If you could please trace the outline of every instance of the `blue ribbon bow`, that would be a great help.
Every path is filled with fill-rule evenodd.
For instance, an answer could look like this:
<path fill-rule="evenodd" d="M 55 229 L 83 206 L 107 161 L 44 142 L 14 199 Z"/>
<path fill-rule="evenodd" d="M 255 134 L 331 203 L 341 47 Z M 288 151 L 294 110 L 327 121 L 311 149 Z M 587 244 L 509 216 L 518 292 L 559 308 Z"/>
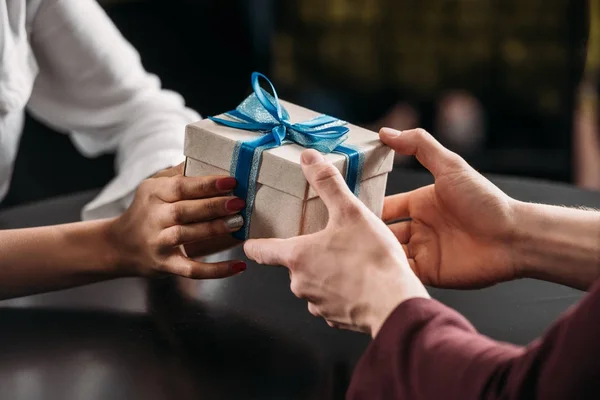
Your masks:
<path fill-rule="evenodd" d="M 232 236 L 245 241 L 249 235 L 250 220 L 254 202 L 258 174 L 263 150 L 269 149 L 293 142 L 307 148 L 312 148 L 324 153 L 338 153 L 346 156 L 346 182 L 356 196 L 359 190 L 364 154 L 358 150 L 341 144 L 346 140 L 349 129 L 345 126 L 346 122 L 327 115 L 320 115 L 308 121 L 291 124 L 288 112 L 280 103 L 274 87 L 267 77 L 255 71 L 250 78 L 254 92 L 235 109 L 224 114 L 228 119 L 209 117 L 214 122 L 237 129 L 262 132 L 263 136 L 253 140 L 237 142 L 233 154 L 230 169 L 231 175 L 235 177 L 238 183 L 234 191 L 235 196 L 245 199 L 246 206 L 242 213 L 244 220 L 244 226 Z M 272 90 L 273 96 L 266 92 L 260 87 L 259 78 L 266 80 Z"/>

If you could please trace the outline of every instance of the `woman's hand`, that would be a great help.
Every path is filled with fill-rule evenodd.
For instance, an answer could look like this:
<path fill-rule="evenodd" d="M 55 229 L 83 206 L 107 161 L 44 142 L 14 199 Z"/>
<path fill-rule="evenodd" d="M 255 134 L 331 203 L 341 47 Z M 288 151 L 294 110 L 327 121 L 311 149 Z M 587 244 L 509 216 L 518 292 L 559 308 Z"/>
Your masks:
<path fill-rule="evenodd" d="M 140 184 L 130 207 L 124 214 L 113 221 L 110 230 L 110 238 L 117 251 L 119 262 L 126 271 L 133 275 L 150 276 L 167 273 L 195 279 L 222 278 L 241 272 L 247 267 L 243 261 L 231 261 L 208 264 L 190 259 L 181 251 L 181 246 L 192 246 L 194 256 L 213 253 L 235 244 L 235 241 L 229 234 L 241 228 L 244 219 L 237 213 L 246 205 L 243 200 L 229 195 L 236 185 L 235 179 L 227 176 L 183 177 L 183 166 L 179 165 L 161 172 Z"/>
<path fill-rule="evenodd" d="M 351 193 L 339 171 L 319 153 L 313 150 L 307 150 L 302 155 L 302 167 L 309 182 L 329 209 L 329 219 L 327 227 L 319 233 L 287 239 L 263 239 L 246 241 L 244 248 L 248 257 L 262 264 L 286 266 L 289 270 L 291 279 L 291 290 L 298 297 L 307 299 L 309 311 L 316 316 L 322 316 L 332 326 L 365 332 L 375 336 L 387 317 L 401 302 L 414 297 L 428 297 L 427 291 L 411 270 L 402 248 L 385 224 L 371 212 Z"/>
<path fill-rule="evenodd" d="M 435 184 L 386 198 L 382 218 L 387 222 L 403 219 L 411 220 L 394 223 L 389 226 L 405 250 L 412 268 L 424 284 L 441 287 L 464 288 L 478 288 L 513 279 L 520 275 L 511 247 L 516 239 L 515 209 L 518 202 L 508 196 L 468 165 L 461 157 L 445 148 L 423 129 L 417 129 L 400 132 L 384 127 L 380 133 L 381 140 L 400 154 L 413 156 L 435 176 Z"/>
<path fill-rule="evenodd" d="M 15 297 L 56 290 L 127 276 L 157 276 L 163 274 L 172 274 L 190 278 L 202 279 L 227 277 L 245 270 L 246 266 L 241 260 L 209 264 L 195 261 L 185 256 L 180 247 L 188 243 L 204 243 L 206 248 L 217 250 L 211 246 L 211 240 L 222 243 L 227 242 L 222 239 L 241 227 L 243 221 L 237 213 L 244 207 L 244 201 L 227 195 L 236 185 L 235 179 L 228 177 L 182 177 L 180 166 L 162 172 L 144 182 L 139 186 L 132 204 L 122 216 L 115 218 L 41 227 L 7 230 L 0 230 L 0 299 Z"/>

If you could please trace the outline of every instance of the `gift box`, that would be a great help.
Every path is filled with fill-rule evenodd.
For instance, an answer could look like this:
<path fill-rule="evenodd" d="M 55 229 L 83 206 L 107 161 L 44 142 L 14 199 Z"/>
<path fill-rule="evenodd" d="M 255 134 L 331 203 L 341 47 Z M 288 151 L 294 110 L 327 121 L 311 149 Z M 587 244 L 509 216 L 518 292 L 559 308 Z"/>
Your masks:
<path fill-rule="evenodd" d="M 317 149 L 341 171 L 351 189 L 366 206 L 377 215 L 381 215 L 388 173 L 393 168 L 393 152 L 380 141 L 376 133 L 279 99 L 272 84 L 262 74 L 254 73 L 252 77 L 254 92 L 234 110 L 216 117 L 212 117 L 190 124 L 186 127 L 184 152 L 186 157 L 185 176 L 220 175 L 230 175 L 238 178 L 238 185 L 233 194 L 246 200 L 246 209 L 242 211 L 245 226 L 234 235 L 239 239 L 258 238 L 284 238 L 316 232 L 327 226 L 328 213 L 324 204 L 304 177 L 300 162 L 300 154 L 307 148 Z M 261 88 L 258 82 L 258 78 L 264 78 L 271 85 L 272 95 Z"/>

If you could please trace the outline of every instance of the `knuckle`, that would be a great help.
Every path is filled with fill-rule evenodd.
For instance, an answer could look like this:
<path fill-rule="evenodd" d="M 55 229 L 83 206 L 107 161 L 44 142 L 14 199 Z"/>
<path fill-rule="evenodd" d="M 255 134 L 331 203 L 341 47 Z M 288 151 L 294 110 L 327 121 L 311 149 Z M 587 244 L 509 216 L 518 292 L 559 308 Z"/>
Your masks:
<path fill-rule="evenodd" d="M 255 240 L 251 240 L 246 242 L 243 245 L 244 252 L 248 258 L 259 263 L 260 263 L 260 247 L 256 245 Z"/>
<path fill-rule="evenodd" d="M 145 240 L 144 244 L 147 248 L 149 250 L 154 254 L 162 252 L 165 246 L 166 239 L 164 230 L 160 230 L 158 235 L 152 235 Z"/>
<path fill-rule="evenodd" d="M 448 149 L 446 164 L 448 168 L 453 169 L 458 169 L 463 168 L 465 162 L 463 158 L 459 155 L 456 153 L 449 150 Z"/>
<path fill-rule="evenodd" d="M 214 264 L 205 264 L 203 267 L 203 275 L 208 279 L 212 279 L 217 278 L 221 275 L 220 272 L 218 265 Z"/>
<path fill-rule="evenodd" d="M 334 178 L 341 173 L 331 164 L 327 163 L 320 163 L 315 169 L 313 174 L 315 182 L 326 182 Z"/>
<path fill-rule="evenodd" d="M 152 268 L 157 274 L 162 275 L 167 274 L 171 274 L 173 273 L 173 269 L 169 262 L 168 258 L 164 257 L 156 257 L 154 261 L 153 268 Z"/>
<path fill-rule="evenodd" d="M 175 203 L 168 205 L 169 209 L 169 215 L 170 221 L 176 224 L 181 224 L 185 222 L 185 211 L 182 206 L 176 203 Z"/>
<path fill-rule="evenodd" d="M 308 306 L 308 311 L 313 315 L 317 317 L 320 317 L 321 315 L 317 306 L 312 303 L 309 303 Z"/>
<path fill-rule="evenodd" d="M 151 258 L 145 261 L 144 267 L 137 270 L 140 277 L 145 278 L 153 278 L 162 276 L 165 273 L 163 263 L 162 265 L 162 260 Z"/>
<path fill-rule="evenodd" d="M 185 161 L 184 161 L 179 164 L 175 166 L 168 169 L 167 170 L 167 171 L 172 172 L 183 175 L 185 168 Z"/>
<path fill-rule="evenodd" d="M 211 221 L 204 223 L 206 224 L 205 229 L 207 235 L 213 237 L 211 236 L 216 236 L 221 235 L 227 232 L 225 224 L 226 223 L 222 220 L 213 220 L 215 221 Z"/>
<path fill-rule="evenodd" d="M 287 264 L 288 264 L 288 268 L 293 271 L 301 268 L 303 251 L 301 250 L 299 246 L 295 246 L 289 253 L 286 258 Z"/>
<path fill-rule="evenodd" d="M 225 230 L 224 221 L 220 220 L 216 221 L 212 221 L 208 224 L 207 231 L 210 236 L 215 236 L 221 234 L 226 231 Z"/>
<path fill-rule="evenodd" d="M 137 189 L 136 191 L 136 195 L 139 195 L 143 197 L 148 197 L 149 194 L 152 193 L 152 189 L 154 184 L 152 181 L 148 180 L 144 180 L 139 184 Z"/>
<path fill-rule="evenodd" d="M 416 137 L 421 140 L 429 140 L 431 137 L 430 133 L 425 130 L 426 129 L 421 128 L 417 128 L 414 132 Z"/>
<path fill-rule="evenodd" d="M 196 186 L 198 188 L 198 192 L 202 195 L 206 195 L 210 193 L 211 192 L 214 185 L 212 180 L 206 177 L 199 177 Z"/>
<path fill-rule="evenodd" d="M 353 221 L 363 217 L 363 213 L 361 207 L 353 201 L 349 200 L 342 203 L 339 207 L 339 211 L 342 216 L 349 221 Z"/>
<path fill-rule="evenodd" d="M 161 262 L 156 262 L 153 267 L 151 271 L 152 271 L 151 274 L 160 275 L 173 273 L 169 264 L 164 262 L 164 260 L 159 261 Z"/>
<path fill-rule="evenodd" d="M 186 192 L 185 188 L 185 184 L 186 182 L 185 177 L 177 176 L 178 177 L 174 177 L 170 178 L 172 187 L 171 191 L 172 190 L 174 194 L 177 198 L 181 198 L 185 196 L 185 192 Z"/>
<path fill-rule="evenodd" d="M 175 225 L 163 231 L 164 243 L 169 246 L 174 246 L 182 243 L 184 236 L 184 227 L 179 225 Z"/>
<path fill-rule="evenodd" d="M 261 248 L 256 246 L 253 246 L 252 250 L 255 261 L 259 264 L 264 264 L 266 259 L 264 249 Z"/>
<path fill-rule="evenodd" d="M 304 292 L 301 284 L 299 280 L 297 279 L 292 279 L 291 283 L 290 284 L 290 289 L 291 291 L 296 297 L 301 298 L 304 296 Z"/>
<path fill-rule="evenodd" d="M 166 176 L 170 176 L 167 174 L 169 174 L 171 169 L 169 168 L 157 172 L 149 178 L 156 179 L 161 178 Z"/>
<path fill-rule="evenodd" d="M 225 209 L 222 199 L 216 198 L 207 201 L 205 204 L 206 209 L 210 215 L 217 215 L 222 213 Z"/>
<path fill-rule="evenodd" d="M 193 278 L 194 274 L 194 270 L 190 264 L 184 264 L 178 268 L 177 273 L 179 275 L 182 277 L 187 278 Z"/>

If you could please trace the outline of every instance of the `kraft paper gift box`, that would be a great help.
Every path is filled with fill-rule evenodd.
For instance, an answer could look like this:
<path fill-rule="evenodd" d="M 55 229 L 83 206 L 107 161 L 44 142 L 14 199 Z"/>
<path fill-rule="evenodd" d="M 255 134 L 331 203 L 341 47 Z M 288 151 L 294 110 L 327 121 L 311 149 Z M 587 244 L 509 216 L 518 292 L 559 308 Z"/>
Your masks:
<path fill-rule="evenodd" d="M 257 175 L 252 208 L 242 212 L 246 225 L 235 235 L 238 239 L 259 238 L 284 238 L 317 232 L 327 225 L 328 213 L 324 204 L 304 177 L 300 162 L 300 155 L 306 148 L 296 143 L 285 143 L 279 146 L 263 151 Z M 186 157 L 185 176 L 222 175 L 239 175 L 241 168 L 250 169 L 251 163 L 235 168 L 232 159 L 237 147 L 243 142 L 255 140 L 268 133 L 264 131 L 248 130 L 223 125 L 208 118 L 186 126 L 184 153 Z M 358 186 L 358 198 L 374 213 L 381 216 L 388 174 L 393 166 L 393 151 L 379 140 L 377 133 L 349 124 L 338 124 L 349 129 L 343 145 L 360 151 L 362 164 Z M 321 114 L 285 101 L 278 101 L 289 114 L 289 123 L 309 121 Z M 345 155 L 332 152 L 324 155 L 345 175 L 349 158 Z M 247 122 L 225 114 L 216 117 L 222 120 Z M 255 82 L 261 75 L 252 74 L 255 93 L 262 90 Z M 278 100 L 262 91 L 273 105 Z"/>

